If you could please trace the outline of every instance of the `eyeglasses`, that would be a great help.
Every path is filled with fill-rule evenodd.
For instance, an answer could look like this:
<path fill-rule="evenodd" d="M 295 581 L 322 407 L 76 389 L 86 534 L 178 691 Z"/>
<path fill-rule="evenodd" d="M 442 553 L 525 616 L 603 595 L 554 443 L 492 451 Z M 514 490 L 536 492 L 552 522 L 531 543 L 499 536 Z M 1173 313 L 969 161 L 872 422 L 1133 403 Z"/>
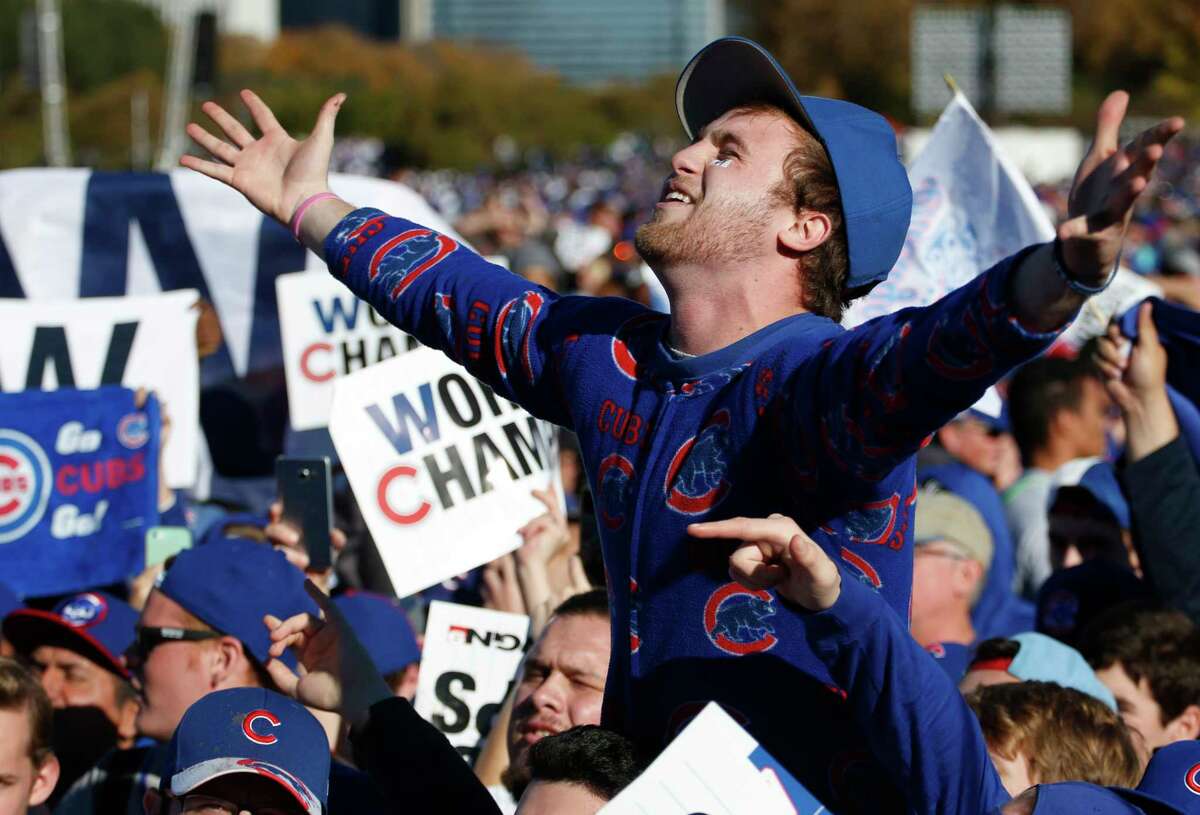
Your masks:
<path fill-rule="evenodd" d="M 235 803 L 208 795 L 190 794 L 178 798 L 172 797 L 173 807 L 171 811 L 183 815 L 239 815 L 243 812 L 249 812 L 253 815 L 294 815 L 296 810 L 271 806 L 259 807 L 250 802 Z"/>
<path fill-rule="evenodd" d="M 218 638 L 223 636 L 220 632 L 205 630 L 197 630 L 174 627 L 137 627 L 135 641 L 130 645 L 125 654 L 127 664 L 132 669 L 144 663 L 155 648 L 167 642 L 194 642 Z"/>

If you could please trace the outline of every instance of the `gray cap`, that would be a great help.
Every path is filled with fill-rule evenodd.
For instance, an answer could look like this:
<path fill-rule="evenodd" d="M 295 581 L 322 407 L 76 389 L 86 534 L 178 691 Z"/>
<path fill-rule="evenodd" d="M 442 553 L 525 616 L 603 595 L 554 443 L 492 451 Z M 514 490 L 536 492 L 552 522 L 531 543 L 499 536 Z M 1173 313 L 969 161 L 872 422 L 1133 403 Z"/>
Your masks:
<path fill-rule="evenodd" d="M 992 536 L 981 514 L 966 500 L 948 492 L 921 488 L 918 492 L 916 508 L 915 546 L 938 541 L 946 541 L 983 566 L 985 570 L 990 569 L 994 548 Z"/>

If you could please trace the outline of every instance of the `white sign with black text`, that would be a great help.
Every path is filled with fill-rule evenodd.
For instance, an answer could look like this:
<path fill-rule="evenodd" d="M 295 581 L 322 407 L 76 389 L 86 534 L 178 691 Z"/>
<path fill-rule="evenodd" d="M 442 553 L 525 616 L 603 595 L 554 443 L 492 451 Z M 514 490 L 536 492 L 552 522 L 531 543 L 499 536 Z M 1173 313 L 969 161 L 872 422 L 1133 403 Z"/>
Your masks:
<path fill-rule="evenodd" d="M 527 616 L 439 601 L 430 604 L 423 647 L 419 683 L 414 705 L 417 713 L 437 727 L 465 758 L 473 761 L 509 690 L 526 647 L 530 621 Z"/>
<path fill-rule="evenodd" d="M 337 379 L 373 364 L 389 359 L 416 346 L 416 340 L 391 325 L 368 304 L 358 298 L 342 283 L 324 270 L 281 275 L 275 279 L 291 427 L 299 431 L 328 427 L 334 386 Z"/>
<path fill-rule="evenodd" d="M 403 597 L 499 557 L 519 546 L 518 528 L 546 510 L 530 493 L 558 483 L 556 429 L 499 396 L 441 353 L 422 347 L 336 380 L 329 428 L 339 457 L 398 597 Z"/>
<path fill-rule="evenodd" d="M 108 383 L 155 391 L 171 421 L 171 431 L 164 455 L 164 472 L 167 484 L 175 489 L 191 486 L 196 478 L 199 437 L 199 367 L 195 334 L 198 313 L 193 307 L 200 297 L 195 290 L 177 290 L 155 295 L 51 301 L 14 299 L 0 300 L 0 318 L 5 340 L 0 346 L 0 390 L 7 392 L 69 388 L 91 389 Z"/>

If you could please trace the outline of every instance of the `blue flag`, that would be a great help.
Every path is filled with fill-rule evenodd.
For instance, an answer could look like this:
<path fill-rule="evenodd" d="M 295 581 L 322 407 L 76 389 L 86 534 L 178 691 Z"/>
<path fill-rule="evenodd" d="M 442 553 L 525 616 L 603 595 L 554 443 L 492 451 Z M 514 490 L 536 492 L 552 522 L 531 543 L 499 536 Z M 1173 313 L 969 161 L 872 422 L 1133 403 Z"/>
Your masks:
<path fill-rule="evenodd" d="M 161 420 L 157 401 L 152 395 L 141 410 L 134 405 L 135 392 L 117 385 L 91 390 L 29 391 L 0 395 L 0 578 L 23 597 L 53 594 L 120 581 L 142 570 L 144 562 L 144 538 L 147 528 L 157 523 L 157 483 Z"/>

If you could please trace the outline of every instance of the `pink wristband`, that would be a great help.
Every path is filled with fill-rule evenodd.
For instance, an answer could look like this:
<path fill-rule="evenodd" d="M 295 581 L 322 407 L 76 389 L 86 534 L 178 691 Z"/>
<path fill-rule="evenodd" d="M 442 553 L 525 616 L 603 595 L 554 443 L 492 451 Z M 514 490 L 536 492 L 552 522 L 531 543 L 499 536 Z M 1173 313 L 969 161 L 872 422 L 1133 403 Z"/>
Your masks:
<path fill-rule="evenodd" d="M 300 241 L 300 229 L 302 220 L 308 209 L 314 204 L 322 200 L 336 198 L 337 196 L 331 192 L 321 192 L 313 195 L 305 199 L 297 208 L 291 219 L 291 228 L 293 235 L 297 241 Z"/>

